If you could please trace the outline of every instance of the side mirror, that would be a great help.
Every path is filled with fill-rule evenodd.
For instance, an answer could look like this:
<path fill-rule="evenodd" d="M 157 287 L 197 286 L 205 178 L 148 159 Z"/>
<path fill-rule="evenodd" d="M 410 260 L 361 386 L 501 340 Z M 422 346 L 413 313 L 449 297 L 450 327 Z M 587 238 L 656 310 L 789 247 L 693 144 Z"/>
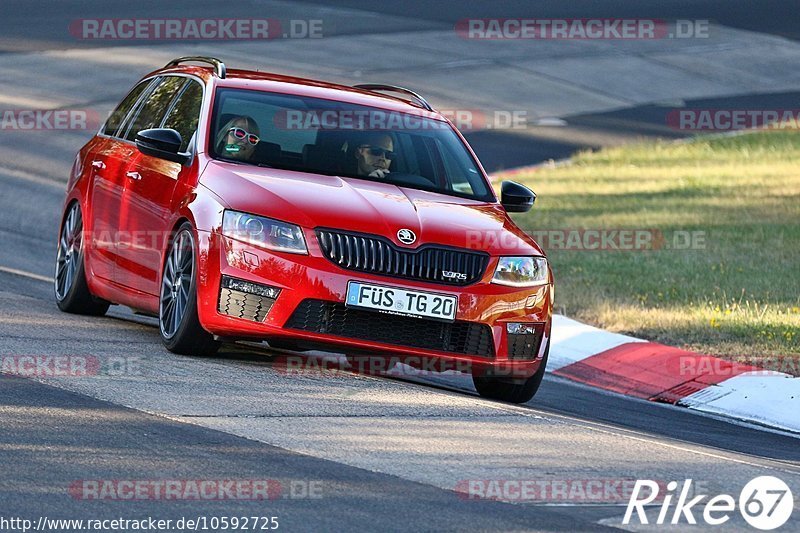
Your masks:
<path fill-rule="evenodd" d="M 136 136 L 135 143 L 140 152 L 152 156 L 179 163 L 183 165 L 187 163 L 190 158 L 189 154 L 179 152 L 182 141 L 180 133 L 173 129 L 165 128 L 153 128 L 139 131 Z"/>
<path fill-rule="evenodd" d="M 509 181 L 503 181 L 501 188 L 501 205 L 509 212 L 519 213 L 529 211 L 533 206 L 536 198 L 536 194 L 528 188 L 515 182 Z"/>

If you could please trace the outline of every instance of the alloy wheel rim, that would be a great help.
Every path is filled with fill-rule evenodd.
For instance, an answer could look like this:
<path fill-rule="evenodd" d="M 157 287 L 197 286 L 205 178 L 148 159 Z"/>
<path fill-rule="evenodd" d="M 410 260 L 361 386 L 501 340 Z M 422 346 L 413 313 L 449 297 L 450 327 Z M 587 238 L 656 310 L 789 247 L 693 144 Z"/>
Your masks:
<path fill-rule="evenodd" d="M 189 231 L 182 231 L 175 238 L 165 265 L 161 288 L 159 320 L 161 331 L 165 338 L 170 339 L 175 335 L 183 320 L 189 301 L 189 295 L 193 274 L 194 265 L 193 256 L 193 241 Z"/>
<path fill-rule="evenodd" d="M 59 243 L 56 266 L 55 289 L 57 300 L 62 301 L 67 295 L 75 282 L 80 259 L 82 257 L 83 229 L 81 213 L 77 204 L 73 204 L 62 227 Z"/>

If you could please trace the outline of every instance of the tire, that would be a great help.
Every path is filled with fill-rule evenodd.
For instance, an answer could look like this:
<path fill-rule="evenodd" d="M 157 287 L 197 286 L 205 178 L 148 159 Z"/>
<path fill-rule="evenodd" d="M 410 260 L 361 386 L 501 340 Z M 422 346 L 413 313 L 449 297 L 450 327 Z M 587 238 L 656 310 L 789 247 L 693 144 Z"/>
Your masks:
<path fill-rule="evenodd" d="M 526 379 L 516 379 L 488 376 L 472 376 L 474 386 L 481 397 L 519 404 L 524 403 L 532 399 L 538 391 L 545 373 L 545 369 L 549 354 L 550 345 L 548 341 L 544 356 L 537 372 L 532 376 Z"/>
<path fill-rule="evenodd" d="M 60 231 L 56 262 L 54 281 L 54 290 L 56 302 L 59 309 L 64 312 L 83 315 L 98 316 L 105 315 L 111 303 L 91 295 L 86 279 L 84 259 L 83 227 L 81 210 L 78 202 L 74 202 L 66 210 Z"/>
<path fill-rule="evenodd" d="M 221 343 L 215 340 L 201 325 L 198 318 L 196 284 L 197 273 L 196 250 L 196 243 L 192 226 L 187 222 L 182 225 L 175 234 L 170 244 L 169 250 L 165 258 L 159 300 L 159 328 L 163 344 L 171 352 L 184 355 L 211 356 L 217 352 Z"/>

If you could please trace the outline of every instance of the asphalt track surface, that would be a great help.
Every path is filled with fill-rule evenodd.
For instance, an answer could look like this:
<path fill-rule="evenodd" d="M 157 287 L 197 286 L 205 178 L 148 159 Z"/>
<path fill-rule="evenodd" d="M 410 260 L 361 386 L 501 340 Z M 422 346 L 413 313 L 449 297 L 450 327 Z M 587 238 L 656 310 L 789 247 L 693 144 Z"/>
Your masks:
<path fill-rule="evenodd" d="M 162 349 L 153 321 L 115 306 L 106 318 L 82 318 L 58 312 L 47 277 L 52 276 L 56 235 L 69 161 L 59 155 L 81 145 L 81 135 L 74 132 L 55 138 L 51 133 L 2 139 L 17 154 L 0 165 L 0 355 L 86 355 L 106 361 L 116 357 L 135 361 L 138 369 L 122 375 L 37 380 L 0 376 L 0 517 L 131 518 L 146 515 L 161 519 L 202 516 L 278 516 L 284 531 L 367 530 L 371 531 L 524 530 L 591 531 L 619 527 L 624 507 L 580 502 L 511 503 L 462 499 L 453 491 L 459 481 L 473 479 L 692 479 L 703 483 L 711 493 L 737 493 L 746 482 L 760 474 L 780 477 L 800 496 L 800 448 L 797 437 L 700 415 L 687 410 L 626 398 L 548 377 L 534 401 L 519 407 L 479 399 L 466 381 L 402 380 L 351 375 L 289 376 L 275 365 L 276 351 L 231 344 L 212 360 L 175 356 Z M 79 479 L 266 479 L 285 484 L 320 482 L 322 498 L 278 498 L 268 501 L 89 501 L 71 496 L 67 487 Z M 65 19 L 76 15 L 59 4 L 43 10 L 36 25 L 26 28 L 36 3 L 4 2 L 3 9 L 21 18 L 3 17 L 4 51 L 59 49 L 67 40 L 59 36 Z M 709 2 L 691 4 L 726 24 L 794 37 L 796 12 L 776 7 L 766 21 Z M 413 1 L 401 10 L 418 11 L 433 25 L 462 17 L 464 3 L 448 2 L 426 9 Z M 602 125 L 636 114 L 636 110 L 586 116 L 586 121 Z M 152 8 L 145 2 L 130 6 L 108 8 L 108 13 L 129 16 Z M 478 133 L 493 151 L 505 145 L 495 135 Z M 401 4 L 371 3 L 378 12 L 399 12 Z M 342 25 L 341 32 L 365 31 L 362 20 L 354 16 L 353 26 Z M 797 512 L 783 530 L 800 530 Z M 240 16 L 246 5 L 231 4 L 229 16 Z M 740 518 L 725 527 L 749 531 Z M 561 144 L 540 148 L 555 158 Z M 81 7 L 91 14 L 98 4 L 84 2 Z M 504 16 L 493 9 L 487 16 Z"/>

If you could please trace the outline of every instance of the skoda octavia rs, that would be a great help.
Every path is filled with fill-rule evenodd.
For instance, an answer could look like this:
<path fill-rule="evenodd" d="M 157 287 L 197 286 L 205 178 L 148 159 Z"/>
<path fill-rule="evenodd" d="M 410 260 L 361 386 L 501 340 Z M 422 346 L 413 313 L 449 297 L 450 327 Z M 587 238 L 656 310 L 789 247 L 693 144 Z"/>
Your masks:
<path fill-rule="evenodd" d="M 78 152 L 68 182 L 56 262 L 55 297 L 63 312 L 102 315 L 113 302 L 159 318 L 161 336 L 168 350 L 182 354 L 213 354 L 222 340 L 254 340 L 293 350 L 324 349 L 360 357 L 396 358 L 417 365 L 433 360 L 442 368 L 468 368 L 480 395 L 512 402 L 526 402 L 536 393 L 544 373 L 550 342 L 553 289 L 552 273 L 542 249 L 512 222 L 507 212 L 529 211 L 536 196 L 520 184 L 504 181 L 499 202 L 483 168 L 457 128 L 416 93 L 400 87 L 381 85 L 348 86 L 246 70 L 228 70 L 217 58 L 179 58 L 141 79 L 116 107 L 98 133 Z"/>

